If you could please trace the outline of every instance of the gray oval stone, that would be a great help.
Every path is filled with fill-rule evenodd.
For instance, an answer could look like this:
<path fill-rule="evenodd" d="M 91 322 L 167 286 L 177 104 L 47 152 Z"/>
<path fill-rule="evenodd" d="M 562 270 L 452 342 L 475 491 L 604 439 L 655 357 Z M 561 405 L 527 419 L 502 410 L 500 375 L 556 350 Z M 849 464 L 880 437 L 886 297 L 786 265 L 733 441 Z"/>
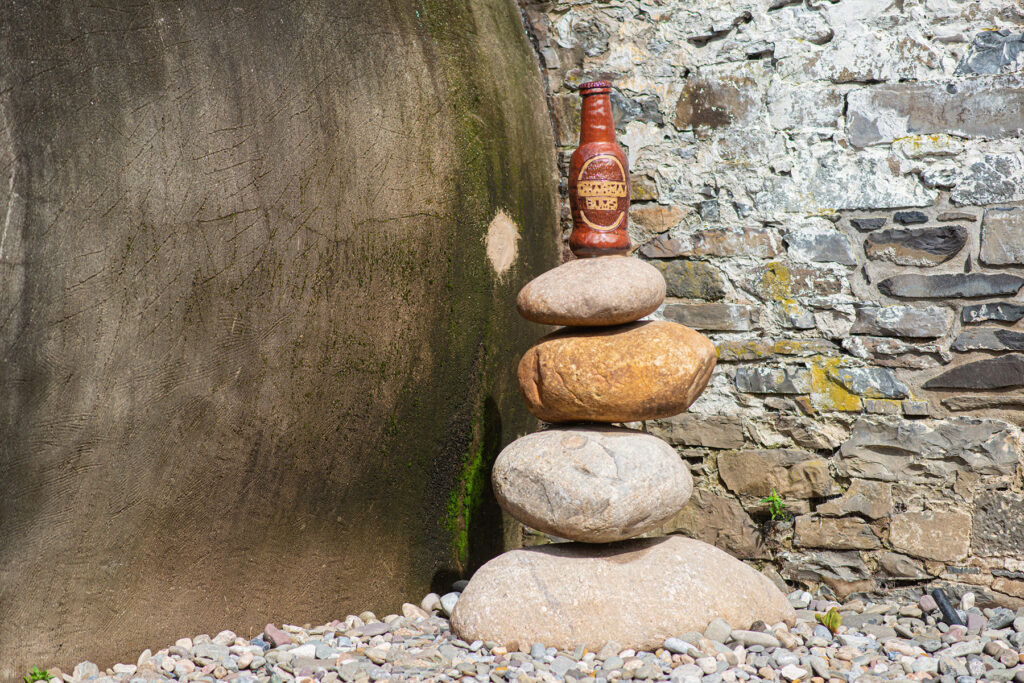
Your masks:
<path fill-rule="evenodd" d="M 712 619 L 719 616 L 738 628 L 748 628 L 754 621 L 795 623 L 795 612 L 784 595 L 766 576 L 713 546 L 681 535 L 598 545 L 566 543 L 509 551 L 493 559 L 477 570 L 453 611 L 451 625 L 464 641 L 488 640 L 503 644 L 540 642 L 561 649 L 571 649 L 581 644 L 593 652 L 612 640 L 627 648 L 653 650 L 663 645 L 665 639 L 689 631 L 703 632 Z"/>
<path fill-rule="evenodd" d="M 619 256 L 609 256 L 570 261 L 544 273 L 526 284 L 518 294 L 517 305 L 519 313 L 528 320 L 544 324 L 576 326 L 593 326 L 614 325 L 635 321 L 653 312 L 663 302 L 666 292 L 665 279 L 655 266 L 635 258 Z"/>
<path fill-rule="evenodd" d="M 503 509 L 519 521 L 541 531 L 572 540 L 595 543 L 623 540 L 660 527 L 683 507 L 692 494 L 692 479 L 688 467 L 671 446 L 658 438 L 635 430 L 593 426 L 551 429 L 527 435 L 513 442 L 499 454 L 492 471 L 492 481 L 496 498 Z"/>

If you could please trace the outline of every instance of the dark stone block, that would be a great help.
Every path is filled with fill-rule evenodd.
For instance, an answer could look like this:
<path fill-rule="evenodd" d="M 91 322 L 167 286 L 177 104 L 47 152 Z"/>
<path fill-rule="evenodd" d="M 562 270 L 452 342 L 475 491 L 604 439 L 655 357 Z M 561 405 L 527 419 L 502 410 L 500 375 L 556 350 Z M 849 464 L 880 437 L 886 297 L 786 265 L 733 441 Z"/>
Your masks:
<path fill-rule="evenodd" d="M 1024 533 L 1024 496 L 1008 491 L 987 491 L 976 497 L 972 529 L 972 548 L 975 553 L 981 555 L 1014 555 L 1019 554 Z"/>
<path fill-rule="evenodd" d="M 907 298 L 949 298 L 953 297 L 970 298 L 1011 295 L 1016 294 L 1024 283 L 1024 278 L 1007 274 L 970 273 L 965 274 L 921 275 L 913 274 L 899 275 L 888 278 L 878 284 L 879 291 L 888 296 Z"/>
<path fill-rule="evenodd" d="M 920 211 L 899 211 L 894 213 L 893 217 L 894 221 L 903 225 L 919 224 L 927 222 L 928 218 L 927 215 Z"/>
<path fill-rule="evenodd" d="M 890 229 L 872 233 L 865 239 L 865 250 L 868 257 L 877 260 L 884 260 L 901 265 L 927 266 L 936 265 L 948 261 L 960 251 L 967 242 L 968 230 L 959 224 L 939 227 L 916 229 Z"/>
<path fill-rule="evenodd" d="M 722 299 L 726 293 L 726 287 L 724 277 L 718 269 L 702 261 L 673 260 L 652 262 L 664 275 L 666 282 L 668 296 L 687 299 L 697 299 L 713 301 Z"/>
<path fill-rule="evenodd" d="M 997 302 L 965 306 L 962 310 L 961 317 L 963 323 L 976 323 L 988 321 L 1015 322 L 1024 318 L 1024 305 L 1007 302 Z"/>
<path fill-rule="evenodd" d="M 951 347 L 954 351 L 984 350 L 997 351 L 1024 351 L 1024 332 L 994 327 L 974 328 L 965 330 L 958 335 Z"/>
<path fill-rule="evenodd" d="M 887 222 L 885 218 L 851 218 L 849 221 L 852 226 L 859 231 L 864 232 L 875 230 L 884 226 Z"/>
<path fill-rule="evenodd" d="M 1024 386 L 1024 355 L 1009 355 L 1001 357 L 972 362 L 952 369 L 928 381 L 922 386 L 926 389 L 994 389 Z"/>

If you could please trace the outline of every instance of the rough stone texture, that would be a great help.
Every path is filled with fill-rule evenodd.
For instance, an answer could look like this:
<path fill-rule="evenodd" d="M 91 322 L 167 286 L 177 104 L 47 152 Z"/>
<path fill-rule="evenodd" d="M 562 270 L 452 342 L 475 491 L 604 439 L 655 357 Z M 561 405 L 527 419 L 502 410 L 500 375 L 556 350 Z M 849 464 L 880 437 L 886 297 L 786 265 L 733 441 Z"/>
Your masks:
<path fill-rule="evenodd" d="M 957 561 L 966 557 L 970 549 L 971 515 L 965 512 L 955 511 L 947 512 L 933 511 L 899 513 L 892 517 L 889 530 L 890 540 L 894 548 L 913 556 L 928 560 L 947 561 Z"/>
<path fill-rule="evenodd" d="M 871 528 L 863 521 L 853 518 L 837 518 L 819 517 L 812 515 L 803 515 L 796 518 L 794 544 L 801 547 L 824 548 L 843 550 L 861 549 L 865 550 L 878 548 L 881 543 Z"/>
<path fill-rule="evenodd" d="M 849 240 L 846 235 L 834 229 L 811 229 L 793 233 L 786 237 L 785 241 L 788 253 L 794 260 L 816 262 L 832 262 L 850 266 L 857 266 L 857 259 Z"/>
<path fill-rule="evenodd" d="M 1024 305 L 1007 302 L 994 302 L 992 303 L 976 304 L 964 306 L 961 312 L 961 320 L 965 323 L 977 323 L 990 321 L 1005 322 L 1016 322 L 1024 318 Z"/>
<path fill-rule="evenodd" d="M 770 556 L 759 526 L 751 518 L 740 503 L 729 497 L 717 495 L 706 490 L 696 489 L 690 502 L 671 520 L 662 527 L 662 533 L 680 533 L 715 546 L 741 559 L 763 559 Z"/>
<path fill-rule="evenodd" d="M 700 521 L 721 530 L 714 542 L 751 545 L 735 540 L 713 514 L 733 519 L 736 508 L 759 521 L 768 513 L 756 497 L 731 493 L 718 474 L 722 449 L 815 449 L 845 486 L 884 486 L 893 510 L 947 509 L 951 501 L 973 516 L 975 503 L 952 488 L 979 464 L 992 486 L 1013 486 L 1022 461 L 1017 437 L 991 440 L 953 415 L 1024 423 L 1024 354 L 1012 353 L 1024 317 L 1018 224 L 997 225 L 996 219 L 1017 215 L 1024 200 L 1022 9 L 1007 0 L 960 2 L 697 0 L 691 3 L 577 0 L 523 3 L 553 98 L 574 98 L 574 85 L 596 77 L 612 77 L 624 113 L 616 132 L 628 151 L 633 175 L 655 186 L 657 205 L 690 212 L 664 234 L 640 227 L 633 235 L 642 257 L 705 263 L 725 293 L 710 304 L 669 301 L 655 315 L 707 331 L 723 365 L 681 424 L 646 424 L 679 445 L 698 483 L 717 503 Z M 829 585 L 839 596 L 899 585 L 919 590 L 947 570 L 897 551 L 888 539 L 886 513 L 871 523 L 882 546 L 864 553 L 794 546 L 791 526 L 775 526 L 761 553 L 790 581 Z M 861 417 L 926 425 L 900 428 L 871 448 L 861 443 Z M 790 499 L 790 511 L 799 516 L 848 507 L 840 496 L 830 501 Z M 994 562 L 972 553 L 961 563 L 978 571 L 970 581 L 991 584 Z M 579 131 L 571 131 L 559 151 L 564 165 Z M 862 500 L 838 516 L 868 517 Z M 968 332 L 977 323 L 1014 332 Z M 1024 563 L 1024 541 L 1006 562 Z"/>
<path fill-rule="evenodd" d="M 788 450 L 741 450 L 724 452 L 719 456 L 718 463 L 720 476 L 728 489 L 736 494 L 757 497 L 767 496 L 773 488 L 784 498 L 814 498 L 826 496 L 836 492 L 836 484 L 829 471 L 828 462 L 808 452 Z"/>
<path fill-rule="evenodd" d="M 665 280 L 657 269 L 639 260 L 618 256 L 573 260 L 540 275 L 529 282 L 519 293 L 516 303 L 519 313 L 528 320 L 542 324 L 588 326 L 615 325 L 634 321 L 649 314 L 658 308 L 664 299 L 666 289 Z"/>
<path fill-rule="evenodd" d="M 632 430 L 590 427 L 546 430 L 521 437 L 502 450 L 494 464 L 492 478 L 495 496 L 504 510 L 518 520 L 537 530 L 575 541 L 601 543 L 628 539 L 659 527 L 679 512 L 692 493 L 692 479 L 688 468 L 671 446 L 656 437 Z"/>
<path fill-rule="evenodd" d="M 648 431 L 674 445 L 695 446 L 724 449 L 741 448 L 745 442 L 742 419 L 736 417 L 722 416 L 709 416 L 683 413 L 678 415 L 658 421 L 649 427 Z"/>
<path fill-rule="evenodd" d="M 992 208 L 985 211 L 982 222 L 980 260 L 987 265 L 1024 265 L 1024 207 L 1008 207 L 1006 208 Z"/>
<path fill-rule="evenodd" d="M 505 441 L 536 424 L 515 397 L 510 365 L 537 333 L 511 309 L 513 295 L 527 279 L 557 263 L 557 202 L 553 143 L 536 62 L 513 1 L 396 2 L 199 2 L 105 5 L 71 0 L 58 3 L 0 5 L 2 84 L 0 93 L 0 368 L 5 394 L 0 410 L 0 680 L 19 680 L 33 664 L 64 667 L 87 656 L 103 664 L 188 633 L 217 632 L 232 623 L 258 632 L 267 621 L 327 621 L 356 607 L 386 612 L 427 591 L 435 577 L 470 569 L 502 546 L 501 510 L 486 498 L 465 495 L 486 481 L 486 467 L 462 469 L 467 452 L 488 463 Z M 485 233 L 502 211 L 521 234 L 516 262 L 499 278 L 486 252 Z"/>
<path fill-rule="evenodd" d="M 885 483 L 856 478 L 840 498 L 829 501 L 818 506 L 817 511 L 822 516 L 843 516 L 851 514 L 859 514 L 870 519 L 877 519 L 888 516 L 893 510 L 892 486 Z"/>
<path fill-rule="evenodd" d="M 1024 386 L 1024 355 L 1011 354 L 1006 356 L 969 362 L 949 370 L 925 382 L 922 387 L 929 390 L 956 389 L 1004 389 Z"/>
<path fill-rule="evenodd" d="M 997 420 L 956 417 L 941 421 L 909 420 L 894 418 L 860 418 L 853 426 L 850 438 L 840 449 L 840 471 L 847 475 L 883 481 L 911 481 L 924 483 L 944 480 L 960 469 L 984 475 L 1014 475 L 1019 457 L 1019 433 L 1016 428 Z"/>
<path fill-rule="evenodd" d="M 602 422 L 624 422 L 672 416 L 685 410 L 703 390 L 709 379 L 716 360 L 715 347 L 700 333 L 677 323 L 654 321 L 593 330 L 566 330 L 547 335 L 527 350 L 519 363 L 518 378 L 522 397 L 531 413 L 547 422 L 593 421 Z"/>
<path fill-rule="evenodd" d="M 655 266 L 662 273 L 667 284 L 667 294 L 672 297 L 713 301 L 722 299 L 726 293 L 724 277 L 718 269 L 700 261 L 654 261 Z"/>
<path fill-rule="evenodd" d="M 852 90 L 847 97 L 847 133 L 851 143 L 859 147 L 886 142 L 909 135 L 942 133 L 965 137 L 997 138 L 1019 136 L 1024 126 L 1024 76 L 1015 75 L 983 77 L 952 81 L 885 84 Z"/>
<path fill-rule="evenodd" d="M 972 550 L 977 554 L 991 556 L 1012 556 L 1019 552 L 1021 539 L 1024 535 L 1024 495 L 1016 491 L 987 491 L 979 495 L 975 501 L 975 510 L 971 535 Z"/>
<path fill-rule="evenodd" d="M 954 257 L 967 244 L 968 234 L 967 229 L 957 224 L 939 227 L 915 229 L 892 229 L 873 232 L 867 236 L 864 243 L 867 256 L 871 259 L 888 261 L 899 265 L 922 266 L 926 267 L 943 263 Z"/>
<path fill-rule="evenodd" d="M 742 392 L 768 394 L 801 394 L 810 392 L 811 375 L 806 369 L 785 367 L 774 368 L 761 366 L 743 367 L 736 370 L 735 381 L 737 389 Z"/>
<path fill-rule="evenodd" d="M 958 335 L 951 345 L 951 349 L 955 351 L 986 350 L 999 351 L 1024 351 L 1024 332 L 993 327 L 966 329 Z"/>
<path fill-rule="evenodd" d="M 689 631 L 703 632 L 713 618 L 720 617 L 736 628 L 748 628 L 754 621 L 794 623 L 795 613 L 783 594 L 765 576 L 715 547 L 679 535 L 664 538 L 636 540 L 600 546 L 567 544 L 509 551 L 479 568 L 461 596 L 452 615 L 452 627 L 464 641 L 487 640 L 505 644 L 539 642 L 569 651 L 581 644 L 595 652 L 611 640 L 624 647 L 653 650 L 661 646 L 665 638 Z M 678 596 L 666 601 L 666 595 Z"/>
<path fill-rule="evenodd" d="M 1016 294 L 1024 283 L 1024 278 L 1008 274 L 969 273 L 965 274 L 929 275 L 906 274 L 893 276 L 879 283 L 879 291 L 888 296 L 906 298 L 968 298 L 989 297 Z"/>
<path fill-rule="evenodd" d="M 758 309 L 752 306 L 736 304 L 669 304 L 664 307 L 662 313 L 666 319 L 699 330 L 738 331 L 747 331 L 755 328 L 758 317 Z"/>
<path fill-rule="evenodd" d="M 953 316 L 950 309 L 937 306 L 922 306 L 918 307 L 897 305 L 883 307 L 867 305 L 857 307 L 857 318 L 850 330 L 851 334 L 859 334 L 916 338 L 932 338 L 944 336 L 951 325 Z"/>

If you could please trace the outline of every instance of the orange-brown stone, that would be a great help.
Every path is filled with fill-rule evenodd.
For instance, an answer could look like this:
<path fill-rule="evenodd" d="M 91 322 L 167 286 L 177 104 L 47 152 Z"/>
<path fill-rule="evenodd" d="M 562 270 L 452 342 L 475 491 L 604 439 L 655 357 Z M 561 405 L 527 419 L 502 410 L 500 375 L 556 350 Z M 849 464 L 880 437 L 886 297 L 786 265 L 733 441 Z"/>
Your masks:
<path fill-rule="evenodd" d="M 554 423 L 580 421 L 623 422 L 667 417 L 683 411 L 697 398 L 706 386 L 717 359 L 715 347 L 705 336 L 683 325 L 662 321 L 649 321 L 596 330 L 567 329 L 545 336 L 525 353 L 518 367 L 518 377 L 521 393 L 529 411 L 541 420 Z"/>

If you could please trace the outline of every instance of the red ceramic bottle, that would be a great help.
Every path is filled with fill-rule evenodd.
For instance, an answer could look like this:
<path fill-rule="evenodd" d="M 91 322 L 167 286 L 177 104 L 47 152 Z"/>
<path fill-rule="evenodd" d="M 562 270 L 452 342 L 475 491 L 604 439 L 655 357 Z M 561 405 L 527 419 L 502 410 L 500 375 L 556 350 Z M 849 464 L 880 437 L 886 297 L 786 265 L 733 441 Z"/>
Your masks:
<path fill-rule="evenodd" d="M 569 241 L 570 249 L 578 258 L 623 254 L 630 250 L 630 241 L 627 230 L 630 191 L 628 161 L 616 139 L 610 100 L 611 84 L 605 81 L 583 83 L 579 89 L 582 99 L 581 129 L 579 146 L 571 157 L 569 176 L 569 196 L 573 220 L 573 228 Z"/>

